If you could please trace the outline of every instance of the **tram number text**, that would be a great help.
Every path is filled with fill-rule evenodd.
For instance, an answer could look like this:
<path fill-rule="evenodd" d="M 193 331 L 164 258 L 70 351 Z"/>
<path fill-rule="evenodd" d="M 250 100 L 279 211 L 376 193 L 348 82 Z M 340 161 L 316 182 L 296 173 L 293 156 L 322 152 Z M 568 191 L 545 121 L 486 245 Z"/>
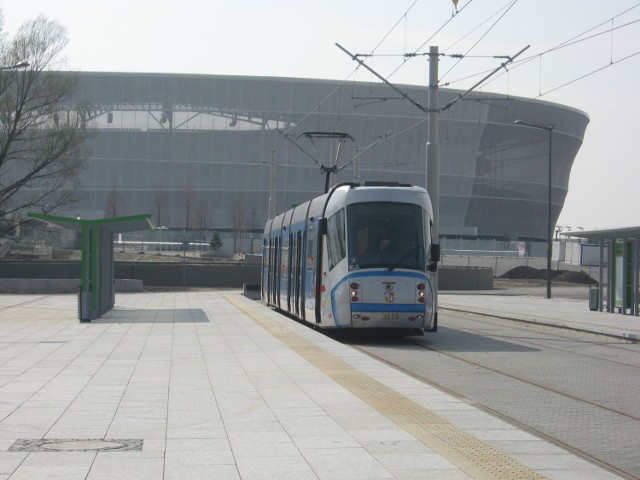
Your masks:
<path fill-rule="evenodd" d="M 393 321 L 401 319 L 400 318 L 400 314 L 398 313 L 384 313 L 383 316 L 383 320 L 389 320 Z"/>

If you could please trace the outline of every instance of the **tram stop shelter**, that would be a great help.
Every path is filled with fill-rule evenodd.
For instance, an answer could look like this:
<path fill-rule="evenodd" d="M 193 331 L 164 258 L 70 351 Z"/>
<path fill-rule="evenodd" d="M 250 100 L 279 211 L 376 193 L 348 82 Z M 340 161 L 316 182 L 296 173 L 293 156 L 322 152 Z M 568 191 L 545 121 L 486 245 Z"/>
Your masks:
<path fill-rule="evenodd" d="M 596 308 L 591 309 L 602 311 L 623 313 L 639 316 L 639 274 L 640 252 L 640 226 L 630 227 L 584 231 L 563 232 L 562 235 L 580 238 L 585 238 L 599 243 L 599 283 L 597 291 Z M 606 300 L 604 296 L 605 265 L 608 266 L 606 276 L 607 289 Z M 605 260 L 605 246 L 607 250 Z"/>
<path fill-rule="evenodd" d="M 78 294 L 78 315 L 81 322 L 90 321 L 99 317 L 115 306 L 115 289 L 113 255 L 113 246 L 114 234 L 135 231 L 152 230 L 151 214 L 144 214 L 129 216 L 89 220 L 85 219 L 64 217 L 45 214 L 31 213 L 27 216 L 36 219 L 68 229 L 81 231 L 81 283 Z"/>

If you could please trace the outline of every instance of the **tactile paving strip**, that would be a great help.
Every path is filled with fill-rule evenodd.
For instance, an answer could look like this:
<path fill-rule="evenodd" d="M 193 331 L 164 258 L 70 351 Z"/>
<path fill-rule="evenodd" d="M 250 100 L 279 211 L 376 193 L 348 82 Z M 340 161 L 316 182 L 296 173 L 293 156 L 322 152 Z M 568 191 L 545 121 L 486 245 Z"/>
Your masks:
<path fill-rule="evenodd" d="M 541 479 L 545 478 L 522 463 L 461 429 L 401 394 L 363 373 L 342 360 L 267 317 L 261 310 L 230 295 L 224 295 L 230 302 L 248 315 L 273 335 L 331 378 L 456 466 L 475 479 Z"/>

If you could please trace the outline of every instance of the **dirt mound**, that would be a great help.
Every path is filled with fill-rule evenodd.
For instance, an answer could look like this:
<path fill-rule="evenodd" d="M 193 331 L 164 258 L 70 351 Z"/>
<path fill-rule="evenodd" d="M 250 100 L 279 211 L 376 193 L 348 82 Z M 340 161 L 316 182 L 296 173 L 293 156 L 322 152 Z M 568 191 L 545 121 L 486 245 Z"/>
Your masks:
<path fill-rule="evenodd" d="M 586 272 L 582 271 L 578 272 L 565 270 L 552 270 L 552 280 L 562 282 L 584 284 L 597 284 L 598 282 L 589 276 Z M 509 279 L 546 279 L 547 269 L 537 269 L 527 266 L 518 266 L 506 272 L 500 276 L 500 278 Z"/>
<path fill-rule="evenodd" d="M 506 272 L 500 276 L 500 278 L 513 279 L 536 279 L 541 278 L 537 275 L 539 275 L 539 270 L 532 267 L 526 266 L 518 266 Z"/>
<path fill-rule="evenodd" d="M 590 277 L 586 272 L 582 271 L 578 272 L 572 271 L 558 271 L 559 275 L 554 276 L 554 280 L 572 283 L 589 284 L 599 284 L 596 280 Z"/>

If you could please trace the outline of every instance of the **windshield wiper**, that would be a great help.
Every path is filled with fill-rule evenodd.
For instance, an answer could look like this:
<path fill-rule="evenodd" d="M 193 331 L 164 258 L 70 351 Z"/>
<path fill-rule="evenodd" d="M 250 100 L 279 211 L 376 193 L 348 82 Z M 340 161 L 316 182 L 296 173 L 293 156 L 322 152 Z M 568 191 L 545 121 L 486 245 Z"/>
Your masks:
<path fill-rule="evenodd" d="M 412 254 L 418 252 L 420 248 L 420 246 L 415 246 L 412 248 L 404 254 L 395 262 L 390 266 L 387 269 L 387 271 L 392 271 L 396 268 L 400 267 L 404 261 L 405 260 Z M 418 264 L 417 260 L 416 262 L 416 266 Z"/>

